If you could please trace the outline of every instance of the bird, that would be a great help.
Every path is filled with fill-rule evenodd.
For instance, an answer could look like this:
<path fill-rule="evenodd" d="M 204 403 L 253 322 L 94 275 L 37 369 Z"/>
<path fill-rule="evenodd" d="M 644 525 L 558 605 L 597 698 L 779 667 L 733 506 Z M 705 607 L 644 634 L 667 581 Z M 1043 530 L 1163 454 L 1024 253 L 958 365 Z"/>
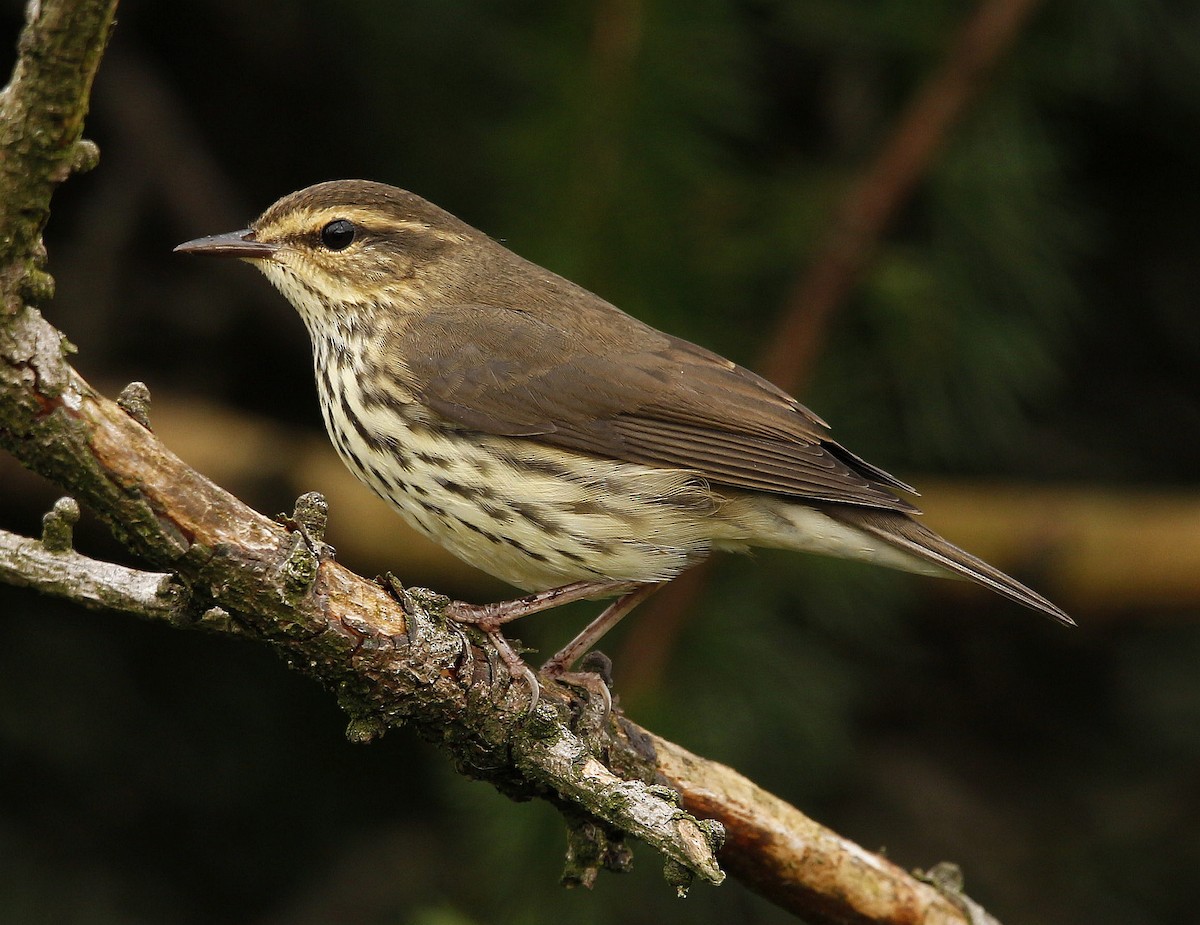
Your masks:
<path fill-rule="evenodd" d="M 529 594 L 485 605 L 452 601 L 447 616 L 482 628 L 516 676 L 538 683 L 501 631 L 513 619 L 572 600 L 615 598 L 592 623 L 541 668 L 546 677 L 568 677 L 575 662 L 640 601 L 715 551 L 770 547 L 851 559 L 927 575 L 968 579 L 1066 625 L 1075 622 L 1056 604 L 919 523 L 911 486 L 835 442 L 828 424 L 785 391 L 719 354 L 649 326 L 590 291 L 518 255 L 491 237 L 410 191 L 367 180 L 335 180 L 306 187 L 275 202 L 245 229 L 187 241 L 176 252 L 241 259 L 257 267 L 295 308 L 310 334 L 321 413 L 331 441 L 346 466 L 416 529 L 465 561 Z"/>

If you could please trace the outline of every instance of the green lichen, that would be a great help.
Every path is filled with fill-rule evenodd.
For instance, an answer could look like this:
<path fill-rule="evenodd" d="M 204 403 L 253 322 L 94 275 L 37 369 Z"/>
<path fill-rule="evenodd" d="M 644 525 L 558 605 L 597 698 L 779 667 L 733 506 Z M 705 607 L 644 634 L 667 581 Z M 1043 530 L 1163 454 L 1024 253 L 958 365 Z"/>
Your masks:
<path fill-rule="evenodd" d="M 55 292 L 55 280 L 51 275 L 38 267 L 35 261 L 31 260 L 26 263 L 25 268 L 17 283 L 17 292 L 22 299 L 34 305 L 43 305 L 52 300 Z"/>
<path fill-rule="evenodd" d="M 73 498 L 65 497 L 55 502 L 53 509 L 43 517 L 42 544 L 48 551 L 58 553 L 67 552 L 73 548 L 73 528 L 80 518 L 79 504 Z"/>
<path fill-rule="evenodd" d="M 147 430 L 152 430 L 149 419 L 151 396 L 148 386 L 144 382 L 138 381 L 128 383 L 117 396 L 117 404 L 132 418 Z"/>
<path fill-rule="evenodd" d="M 100 151 L 96 143 L 90 140 L 81 138 L 72 148 L 69 166 L 70 173 L 77 174 L 86 173 L 96 168 L 100 158 Z"/>
<path fill-rule="evenodd" d="M 318 574 L 320 562 L 302 535 L 294 534 L 292 538 L 292 544 L 282 568 L 282 575 L 286 596 L 289 601 L 296 601 L 307 594 Z"/>

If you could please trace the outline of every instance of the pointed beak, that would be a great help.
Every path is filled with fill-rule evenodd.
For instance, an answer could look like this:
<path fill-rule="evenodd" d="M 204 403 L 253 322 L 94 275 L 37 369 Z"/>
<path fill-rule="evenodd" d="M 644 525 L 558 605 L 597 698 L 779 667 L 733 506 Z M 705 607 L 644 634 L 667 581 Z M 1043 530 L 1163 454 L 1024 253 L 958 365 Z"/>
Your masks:
<path fill-rule="evenodd" d="M 278 249 L 278 244 L 256 241 L 254 231 L 249 228 L 239 231 L 200 238 L 176 246 L 172 252 L 211 256 L 232 257 L 244 259 L 261 259 L 270 258 Z"/>

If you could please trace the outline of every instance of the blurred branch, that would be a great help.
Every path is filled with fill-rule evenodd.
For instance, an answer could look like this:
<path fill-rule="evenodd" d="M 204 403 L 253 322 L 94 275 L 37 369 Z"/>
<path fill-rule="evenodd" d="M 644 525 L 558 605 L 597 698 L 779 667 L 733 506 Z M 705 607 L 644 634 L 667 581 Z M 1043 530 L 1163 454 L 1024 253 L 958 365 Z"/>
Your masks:
<path fill-rule="evenodd" d="M 127 42 L 116 47 L 107 55 L 104 79 L 97 88 L 96 108 L 115 128 L 123 156 L 133 161 L 133 170 L 144 185 L 153 186 L 158 202 L 166 205 L 179 228 L 227 227 L 244 221 L 248 211 L 188 110 L 158 69 Z"/>
<path fill-rule="evenodd" d="M 96 82 L 92 108 L 105 125 L 110 137 L 105 171 L 93 181 L 73 225 L 74 231 L 55 251 L 56 271 L 65 292 L 75 278 L 88 293 L 89 311 L 74 320 L 73 334 L 97 349 L 113 349 L 125 333 L 107 320 L 119 313 L 122 274 L 129 270 L 121 256 L 129 252 L 153 213 L 153 222 L 170 218 L 181 235 L 194 228 L 235 227 L 251 211 L 241 203 L 229 179 L 220 169 L 208 143 L 187 110 L 154 64 L 141 56 L 126 35 L 106 52 L 104 71 Z M 250 288 L 242 276 L 231 276 L 229 286 Z"/>
<path fill-rule="evenodd" d="M 116 2 L 44 0 L 30 4 L 15 77 L 0 100 L 4 171 L 0 172 L 0 296 L 0 443 L 23 463 L 82 499 L 132 551 L 156 566 L 170 570 L 205 617 L 191 625 L 249 636 L 274 646 L 291 664 L 328 686 L 351 717 L 348 736 L 365 742 L 406 721 L 443 746 L 462 769 L 513 796 L 542 798 L 566 810 L 576 865 L 571 874 L 585 884 L 601 866 L 621 866 L 625 832 L 647 841 L 668 857 L 668 875 L 681 889 L 696 875 L 717 883 L 724 877 L 714 861 L 720 826 L 696 821 L 657 780 L 675 785 L 685 803 L 730 820 L 736 838 L 724 856 L 754 888 L 814 922 L 965 922 L 967 915 L 954 899 L 819 827 L 725 768 L 688 754 L 610 712 L 579 705 L 560 688 L 547 688 L 537 709 L 529 712 L 529 695 L 479 635 L 442 619 L 443 598 L 424 592 L 388 591 L 337 564 L 323 542 L 326 508 L 318 496 L 303 496 L 285 526 L 268 520 L 184 464 L 148 429 L 147 395 L 130 391 L 120 405 L 101 396 L 65 361 L 71 347 L 32 305 L 47 300 L 53 284 L 41 268 L 41 236 L 53 187 L 95 151 L 79 141 L 90 87 Z M 48 519 L 40 550 L 16 543 L 25 552 L 16 572 L 23 582 L 50 561 L 75 566 L 75 588 L 61 569 L 58 593 L 94 603 L 98 567 L 68 555 L 74 507 L 66 501 Z M 147 596 L 143 575 L 110 573 L 105 581 L 123 583 L 129 600 Z M 149 580 L 161 593 L 161 575 Z"/>
<path fill-rule="evenodd" d="M 932 165 L 950 131 L 985 87 L 985 78 L 1012 45 L 1041 0 L 983 0 L 960 30 L 940 68 L 914 97 L 875 159 L 854 183 L 831 221 L 829 230 L 813 261 L 789 293 L 757 369 L 768 379 L 793 394 L 801 392 L 814 369 L 834 314 L 843 306 L 876 249 L 878 242 Z M 706 561 L 695 568 L 686 582 L 675 582 L 650 602 L 622 652 L 638 677 L 648 684 L 661 673 L 686 622 L 707 585 L 712 566 Z"/>
<path fill-rule="evenodd" d="M 961 29 L 940 69 L 930 78 L 909 105 L 873 163 L 860 175 L 834 216 L 829 231 L 809 270 L 801 277 L 787 299 L 759 371 L 781 387 L 796 394 L 811 375 L 834 313 L 843 305 L 874 252 L 879 240 L 931 166 L 949 133 L 986 86 L 985 79 L 1020 34 L 1021 29 L 1041 0 L 984 0 Z"/>
<path fill-rule="evenodd" d="M 1037 583 L 1068 608 L 1095 617 L 1117 618 L 1127 611 L 1147 608 L 1196 608 L 1200 603 L 1200 493 L 1187 489 L 1155 489 L 962 480 L 905 472 L 903 477 L 923 487 L 924 520 L 992 563 Z M 408 528 L 385 502 L 364 488 L 335 455 L 325 436 L 182 395 L 155 393 L 154 433 L 186 462 L 244 498 L 289 491 L 293 497 L 319 485 L 333 511 L 327 536 L 342 559 L 368 575 L 400 567 L 434 583 L 449 583 L 481 598 L 502 593 L 502 586 Z M 0 456 L 0 484 L 14 487 L 14 494 L 48 498 L 36 489 L 35 478 L 10 460 Z M 919 580 L 931 596 L 963 600 L 979 591 L 963 583 Z M 624 654 L 615 660 L 626 700 L 641 683 Z M 1148 551 L 1145 556 L 1129 557 L 1130 548 Z M 672 583 L 691 581 L 694 569 Z M 645 616 L 640 610 L 632 628 L 640 627 Z"/>

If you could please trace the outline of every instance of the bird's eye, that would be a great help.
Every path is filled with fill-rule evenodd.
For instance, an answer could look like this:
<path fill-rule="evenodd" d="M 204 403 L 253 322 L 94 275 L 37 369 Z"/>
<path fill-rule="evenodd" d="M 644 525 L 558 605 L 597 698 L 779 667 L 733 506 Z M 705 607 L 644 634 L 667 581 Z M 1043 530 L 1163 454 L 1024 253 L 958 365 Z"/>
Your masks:
<path fill-rule="evenodd" d="M 319 235 L 324 246 L 331 251 L 338 251 L 346 248 L 353 242 L 356 231 L 354 224 L 346 219 L 337 219 L 326 224 Z"/>

